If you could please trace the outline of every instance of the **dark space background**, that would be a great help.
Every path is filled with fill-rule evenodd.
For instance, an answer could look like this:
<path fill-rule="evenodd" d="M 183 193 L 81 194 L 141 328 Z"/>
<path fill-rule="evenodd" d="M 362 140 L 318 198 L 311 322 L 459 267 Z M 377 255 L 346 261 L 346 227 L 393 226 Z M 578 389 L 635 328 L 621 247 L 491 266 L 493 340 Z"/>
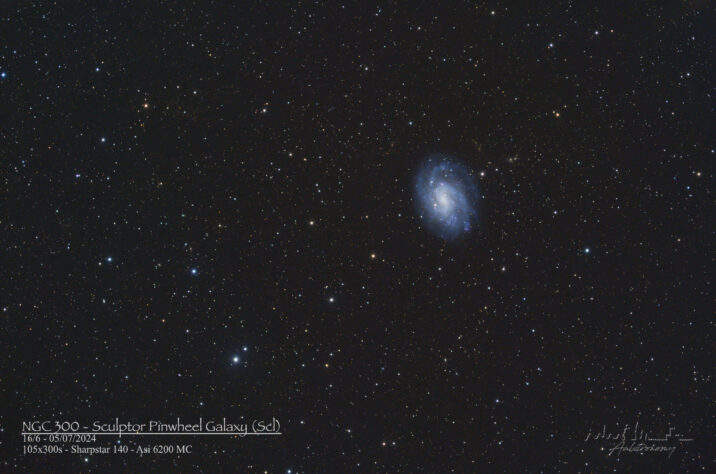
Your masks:
<path fill-rule="evenodd" d="M 529 472 L 716 472 L 713 296 L 713 97 L 714 11 L 711 2 L 285 2 L 36 2 L 3 3 L 0 21 L 1 276 L 0 465 L 1 472 Z M 233 422 L 275 416 L 281 421 L 283 436 L 191 439 L 192 455 L 23 455 L 20 434 L 22 420 L 169 422 L 178 416 L 187 421 L 224 417 Z M 481 195 L 479 227 L 458 243 L 445 242 L 426 231 L 414 209 L 412 179 L 423 158 L 433 152 L 453 155 L 474 171 Z M 610 430 L 637 422 L 657 438 L 671 427 L 692 438 L 672 455 L 623 453 L 618 460 L 584 438 L 604 425 Z M 175 438 L 156 438 L 139 443 L 177 443 Z M 122 440 L 134 449 L 137 438 Z"/>

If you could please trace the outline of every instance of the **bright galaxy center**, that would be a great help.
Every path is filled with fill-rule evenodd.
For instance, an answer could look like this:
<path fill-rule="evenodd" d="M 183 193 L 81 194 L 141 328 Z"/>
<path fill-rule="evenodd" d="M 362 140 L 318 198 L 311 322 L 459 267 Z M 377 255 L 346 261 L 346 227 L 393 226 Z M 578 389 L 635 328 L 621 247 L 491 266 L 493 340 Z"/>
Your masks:
<path fill-rule="evenodd" d="M 415 184 L 416 201 L 421 219 L 429 230 L 446 240 L 452 240 L 470 231 L 476 222 L 477 216 L 476 208 L 478 196 L 477 189 L 469 169 L 441 155 L 434 155 L 429 157 L 417 173 Z"/>

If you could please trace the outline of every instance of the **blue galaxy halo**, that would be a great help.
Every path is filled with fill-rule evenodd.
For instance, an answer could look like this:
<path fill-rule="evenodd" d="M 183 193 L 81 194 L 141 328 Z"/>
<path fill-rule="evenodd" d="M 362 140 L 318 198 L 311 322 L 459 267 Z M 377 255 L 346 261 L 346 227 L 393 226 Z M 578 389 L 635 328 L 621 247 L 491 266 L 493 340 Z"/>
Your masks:
<path fill-rule="evenodd" d="M 477 223 L 477 203 L 479 195 L 471 170 L 461 164 L 451 157 L 441 154 L 435 154 L 429 156 L 417 171 L 415 181 L 415 199 L 420 217 L 427 229 L 445 240 L 454 240 L 468 233 Z"/>

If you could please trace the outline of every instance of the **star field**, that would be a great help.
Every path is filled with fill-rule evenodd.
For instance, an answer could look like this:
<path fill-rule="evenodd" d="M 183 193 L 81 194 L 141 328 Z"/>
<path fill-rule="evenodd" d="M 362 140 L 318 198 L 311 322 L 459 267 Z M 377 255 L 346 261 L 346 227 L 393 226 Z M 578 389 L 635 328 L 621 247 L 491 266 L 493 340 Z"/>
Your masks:
<path fill-rule="evenodd" d="M 0 472 L 72 472 L 469 473 L 714 472 L 713 163 L 713 4 L 709 2 L 357 2 L 123 2 L 79 5 L 62 2 L 9 3 L 0 7 L 0 90 L 4 113 L 0 129 L 2 214 L 0 413 Z M 235 421 L 277 417 L 281 437 L 193 437 L 191 455 L 23 454 L 22 421 L 53 419 L 88 423 L 116 418 L 133 421 L 211 418 Z M 608 444 L 585 439 L 604 425 L 615 432 L 637 422 L 657 438 L 672 427 L 691 438 L 670 456 L 660 453 L 608 455 Z M 148 440 L 129 437 L 103 440 L 135 448 Z"/>

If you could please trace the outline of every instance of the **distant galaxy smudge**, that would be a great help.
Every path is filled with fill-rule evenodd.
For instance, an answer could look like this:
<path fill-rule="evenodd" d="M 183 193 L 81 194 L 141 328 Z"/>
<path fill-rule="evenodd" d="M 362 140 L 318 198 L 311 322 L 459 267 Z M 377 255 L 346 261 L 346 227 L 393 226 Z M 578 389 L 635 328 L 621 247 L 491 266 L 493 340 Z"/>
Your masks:
<path fill-rule="evenodd" d="M 420 216 L 427 229 L 445 240 L 454 240 L 468 233 L 477 224 L 477 201 L 479 196 L 476 184 L 469 169 L 444 155 L 433 155 L 428 157 L 417 173 L 415 181 L 415 194 Z"/>

